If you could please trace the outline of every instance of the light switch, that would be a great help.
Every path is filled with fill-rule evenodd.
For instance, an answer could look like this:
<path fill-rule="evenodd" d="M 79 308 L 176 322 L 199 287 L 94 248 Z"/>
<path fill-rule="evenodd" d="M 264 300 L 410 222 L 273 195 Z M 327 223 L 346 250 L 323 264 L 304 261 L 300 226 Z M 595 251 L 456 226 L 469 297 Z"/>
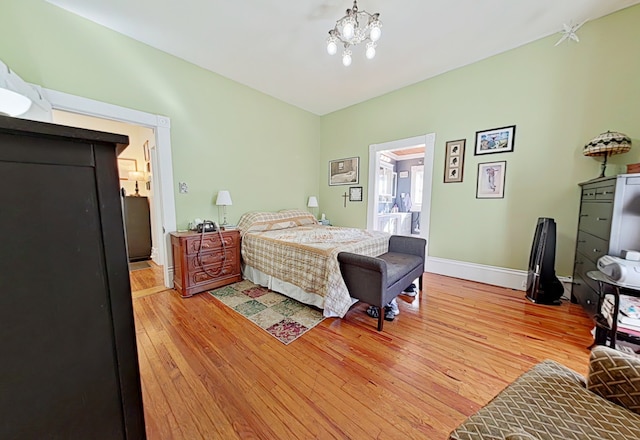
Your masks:
<path fill-rule="evenodd" d="M 179 182 L 179 193 L 185 194 L 188 193 L 188 186 L 186 182 Z"/>

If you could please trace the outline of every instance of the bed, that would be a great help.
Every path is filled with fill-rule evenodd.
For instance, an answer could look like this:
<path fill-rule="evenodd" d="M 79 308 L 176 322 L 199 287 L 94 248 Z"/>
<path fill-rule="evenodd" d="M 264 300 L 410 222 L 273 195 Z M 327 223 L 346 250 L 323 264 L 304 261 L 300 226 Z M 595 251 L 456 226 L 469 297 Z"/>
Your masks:
<path fill-rule="evenodd" d="M 299 210 L 286 210 L 278 212 L 253 212 L 244 214 L 237 225 L 242 237 L 241 248 L 244 278 L 300 301 L 321 308 L 326 317 L 343 317 L 347 312 L 354 301 L 349 295 L 341 275 L 336 255 L 342 251 L 346 251 L 371 256 L 375 256 L 386 253 L 390 234 L 378 231 L 369 231 L 361 229 L 325 226 L 319 224 L 312 214 Z"/>

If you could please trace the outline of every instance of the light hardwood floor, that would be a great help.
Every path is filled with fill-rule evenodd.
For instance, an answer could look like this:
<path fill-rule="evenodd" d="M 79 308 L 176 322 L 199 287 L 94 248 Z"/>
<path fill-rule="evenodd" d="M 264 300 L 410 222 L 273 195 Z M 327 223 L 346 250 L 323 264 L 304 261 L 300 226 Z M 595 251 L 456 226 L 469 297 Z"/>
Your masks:
<path fill-rule="evenodd" d="M 184 300 L 171 289 L 133 299 L 148 439 L 446 439 L 449 432 L 528 368 L 546 358 L 557 360 L 582 374 L 586 374 L 592 324 L 579 306 L 565 302 L 559 307 L 535 305 L 526 300 L 522 292 L 426 273 L 424 291 L 415 299 L 399 297 L 401 314 L 392 322 L 386 322 L 382 333 L 375 330 L 375 319 L 366 316 L 364 304 L 356 304 L 343 319 L 327 319 L 287 347 L 205 292 Z"/>

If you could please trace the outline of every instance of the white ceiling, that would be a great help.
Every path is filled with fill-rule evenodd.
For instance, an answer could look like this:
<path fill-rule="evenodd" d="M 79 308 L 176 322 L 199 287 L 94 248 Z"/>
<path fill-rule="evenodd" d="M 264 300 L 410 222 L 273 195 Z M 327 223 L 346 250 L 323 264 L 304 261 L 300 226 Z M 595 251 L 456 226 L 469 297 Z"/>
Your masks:
<path fill-rule="evenodd" d="M 359 0 L 359 9 L 372 13 L 379 12 L 383 27 L 375 59 L 366 60 L 363 45 L 353 48 L 353 63 L 349 68 L 342 65 L 340 53 L 331 57 L 326 51 L 327 32 L 352 4 L 351 0 L 46 0 L 51 3 L 140 41 L 318 115 L 323 115 L 403 87 L 558 32 L 567 24 L 576 24 L 597 18 L 640 2 L 633 0 Z M 569 40 L 562 44 L 580 44 Z M 549 50 L 559 50 L 550 44 Z"/>

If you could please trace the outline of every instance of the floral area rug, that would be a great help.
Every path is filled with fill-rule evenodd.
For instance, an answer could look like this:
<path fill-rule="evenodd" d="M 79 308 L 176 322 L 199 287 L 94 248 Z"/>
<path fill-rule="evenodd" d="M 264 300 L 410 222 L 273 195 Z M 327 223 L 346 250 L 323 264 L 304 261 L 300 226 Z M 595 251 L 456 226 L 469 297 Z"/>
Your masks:
<path fill-rule="evenodd" d="M 245 280 L 208 292 L 213 296 L 285 344 L 289 344 L 318 324 L 324 319 L 322 311 Z"/>

